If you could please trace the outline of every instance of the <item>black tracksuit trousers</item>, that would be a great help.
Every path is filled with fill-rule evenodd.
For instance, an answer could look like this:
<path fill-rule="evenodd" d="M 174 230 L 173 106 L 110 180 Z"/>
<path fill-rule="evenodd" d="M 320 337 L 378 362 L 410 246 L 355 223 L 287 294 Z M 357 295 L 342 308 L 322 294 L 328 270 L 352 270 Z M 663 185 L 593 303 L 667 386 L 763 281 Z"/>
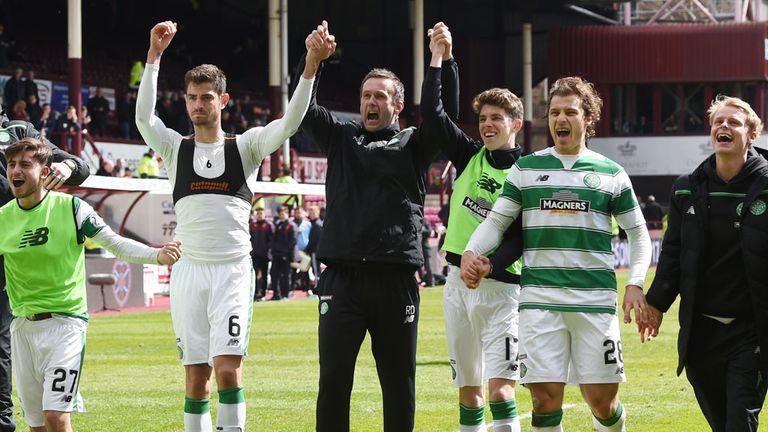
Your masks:
<path fill-rule="evenodd" d="M 757 350 L 758 346 L 754 323 L 738 320 L 726 325 L 708 317 L 700 316 L 694 319 L 686 365 L 686 375 L 693 388 L 700 407 L 710 426 L 714 432 L 756 432 L 758 428 L 758 416 L 762 408 L 768 386 L 768 377 L 765 370 L 760 370 Z"/>
<path fill-rule="evenodd" d="M 10 350 L 10 325 L 13 318 L 7 294 L 3 285 L 3 281 L 0 281 L 0 432 L 13 432 L 16 428 L 13 417 L 12 388 L 12 376 Z M 3 261 L 0 259 L 0 272 L 2 269 Z"/>
<path fill-rule="evenodd" d="M 367 330 L 371 337 L 372 349 L 382 390 L 384 425 L 384 432 L 408 432 L 413 430 L 415 406 L 415 363 L 418 327 L 419 291 L 414 277 L 415 269 L 374 269 L 336 265 L 329 265 L 324 272 L 318 286 L 319 304 L 319 341 L 320 375 L 316 415 L 316 430 L 320 432 L 349 432 L 350 401 L 356 359 Z"/>

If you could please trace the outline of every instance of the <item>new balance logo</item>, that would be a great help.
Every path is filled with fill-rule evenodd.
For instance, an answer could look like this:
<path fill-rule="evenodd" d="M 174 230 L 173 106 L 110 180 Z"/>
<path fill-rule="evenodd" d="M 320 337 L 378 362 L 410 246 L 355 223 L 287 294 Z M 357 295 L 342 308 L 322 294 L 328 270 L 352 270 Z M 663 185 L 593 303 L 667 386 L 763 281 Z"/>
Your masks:
<path fill-rule="evenodd" d="M 240 343 L 239 339 L 237 339 L 233 338 L 229 340 L 227 344 L 228 347 L 236 347 L 240 345 Z"/>
<path fill-rule="evenodd" d="M 48 238 L 49 230 L 47 227 L 41 227 L 34 231 L 30 230 L 26 230 L 19 244 L 19 248 L 23 248 L 27 246 L 37 246 L 42 245 L 48 242 Z"/>
<path fill-rule="evenodd" d="M 502 187 L 502 184 L 490 177 L 484 172 L 481 177 L 477 183 L 480 188 L 487 191 L 491 193 L 495 193 L 495 191 Z"/>
<path fill-rule="evenodd" d="M 695 211 L 693 206 L 690 206 L 686 212 L 688 214 L 690 214 L 695 215 Z"/>
<path fill-rule="evenodd" d="M 536 181 L 541 182 L 545 182 L 549 179 L 549 175 L 539 175 L 536 179 Z"/>
<path fill-rule="evenodd" d="M 405 308 L 405 319 L 403 324 L 407 324 L 412 323 L 415 321 L 415 305 L 407 305 Z"/>

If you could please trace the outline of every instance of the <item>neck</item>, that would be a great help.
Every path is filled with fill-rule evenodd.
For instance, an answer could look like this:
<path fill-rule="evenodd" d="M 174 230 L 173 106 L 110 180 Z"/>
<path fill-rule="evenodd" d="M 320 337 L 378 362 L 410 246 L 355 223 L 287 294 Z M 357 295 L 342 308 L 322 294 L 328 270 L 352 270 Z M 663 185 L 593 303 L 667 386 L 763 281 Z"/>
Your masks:
<path fill-rule="evenodd" d="M 220 122 L 210 126 L 194 126 L 195 137 L 195 141 L 202 143 L 215 143 L 223 141 L 224 137 L 224 133 L 220 126 Z"/>
<path fill-rule="evenodd" d="M 47 194 L 47 191 L 41 188 L 32 194 L 25 197 L 19 198 L 17 199 L 19 206 L 23 209 L 30 209 L 34 207 L 40 203 Z"/>
<path fill-rule="evenodd" d="M 586 149 L 586 145 L 582 142 L 579 146 L 570 148 L 559 148 L 555 145 L 555 150 L 558 154 L 563 155 L 577 155 L 581 153 Z"/>
<path fill-rule="evenodd" d="M 734 157 L 725 155 L 716 154 L 715 167 L 717 175 L 724 181 L 727 182 L 733 179 L 741 170 L 745 164 L 746 160 L 746 154 Z"/>

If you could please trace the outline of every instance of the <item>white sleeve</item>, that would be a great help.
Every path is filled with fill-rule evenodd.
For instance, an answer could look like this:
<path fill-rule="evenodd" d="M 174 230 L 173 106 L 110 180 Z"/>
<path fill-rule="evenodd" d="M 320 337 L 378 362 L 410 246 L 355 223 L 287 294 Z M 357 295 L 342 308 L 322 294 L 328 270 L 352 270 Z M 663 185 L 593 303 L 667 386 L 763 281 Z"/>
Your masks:
<path fill-rule="evenodd" d="M 630 257 L 630 267 L 627 281 L 627 285 L 636 285 L 642 288 L 644 285 L 645 276 L 651 262 L 652 247 L 650 238 L 645 224 L 626 230 L 629 245 Z"/>
<path fill-rule="evenodd" d="M 486 218 L 477 228 L 472 235 L 465 248 L 465 252 L 470 250 L 475 255 L 485 255 L 500 244 L 504 234 L 509 226 L 517 218 L 509 215 L 519 214 L 521 205 L 503 197 L 499 197 Z"/>
<path fill-rule="evenodd" d="M 110 252 L 120 259 L 135 263 L 146 264 L 158 264 L 158 254 L 160 249 L 147 246 L 134 240 L 123 237 L 114 232 L 110 227 L 106 226 L 95 236 L 91 239 L 97 244 Z"/>
<path fill-rule="evenodd" d="M 284 141 L 296 133 L 301 124 L 309 105 L 314 77 L 309 79 L 301 78 L 282 118 L 273 120 L 265 126 L 250 129 L 243 133 L 242 137 L 248 145 L 251 158 L 255 163 L 259 163 L 270 154 L 277 150 Z"/>
<path fill-rule="evenodd" d="M 179 142 L 181 135 L 177 132 L 167 128 L 159 117 L 154 114 L 157 96 L 157 83 L 159 71 L 159 65 L 155 64 L 147 64 L 142 78 L 139 87 L 136 105 L 136 113 L 135 120 L 138 129 L 148 146 L 153 149 L 165 160 L 172 160 L 173 142 Z"/>
<path fill-rule="evenodd" d="M 78 231 L 84 235 L 91 238 L 97 245 L 106 249 L 120 259 L 136 263 L 157 264 L 157 257 L 160 249 L 149 247 L 133 240 L 122 237 L 115 233 L 103 220 L 87 202 L 75 197 L 75 215 Z"/>

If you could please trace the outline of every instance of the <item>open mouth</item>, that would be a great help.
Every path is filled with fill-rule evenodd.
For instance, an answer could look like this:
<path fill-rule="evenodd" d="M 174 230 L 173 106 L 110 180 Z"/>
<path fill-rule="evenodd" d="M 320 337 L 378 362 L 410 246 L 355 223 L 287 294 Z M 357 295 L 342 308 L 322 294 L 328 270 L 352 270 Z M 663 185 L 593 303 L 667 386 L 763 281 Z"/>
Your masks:
<path fill-rule="evenodd" d="M 729 135 L 724 133 L 721 133 L 716 136 L 718 142 L 732 142 L 733 140 L 732 136 Z"/>
<path fill-rule="evenodd" d="M 557 129 L 556 131 L 556 135 L 561 138 L 564 138 L 569 136 L 570 135 L 570 131 L 566 129 Z"/>
<path fill-rule="evenodd" d="M 379 113 L 375 112 L 368 112 L 366 116 L 366 120 L 369 121 L 375 121 L 379 120 Z"/>
<path fill-rule="evenodd" d="M 484 132 L 483 135 L 484 138 L 491 138 L 496 136 L 497 134 L 496 132 L 490 131 L 486 131 L 488 132 Z"/>
<path fill-rule="evenodd" d="M 24 180 L 18 179 L 14 179 L 12 182 L 13 186 L 17 188 L 22 186 L 25 182 Z"/>

